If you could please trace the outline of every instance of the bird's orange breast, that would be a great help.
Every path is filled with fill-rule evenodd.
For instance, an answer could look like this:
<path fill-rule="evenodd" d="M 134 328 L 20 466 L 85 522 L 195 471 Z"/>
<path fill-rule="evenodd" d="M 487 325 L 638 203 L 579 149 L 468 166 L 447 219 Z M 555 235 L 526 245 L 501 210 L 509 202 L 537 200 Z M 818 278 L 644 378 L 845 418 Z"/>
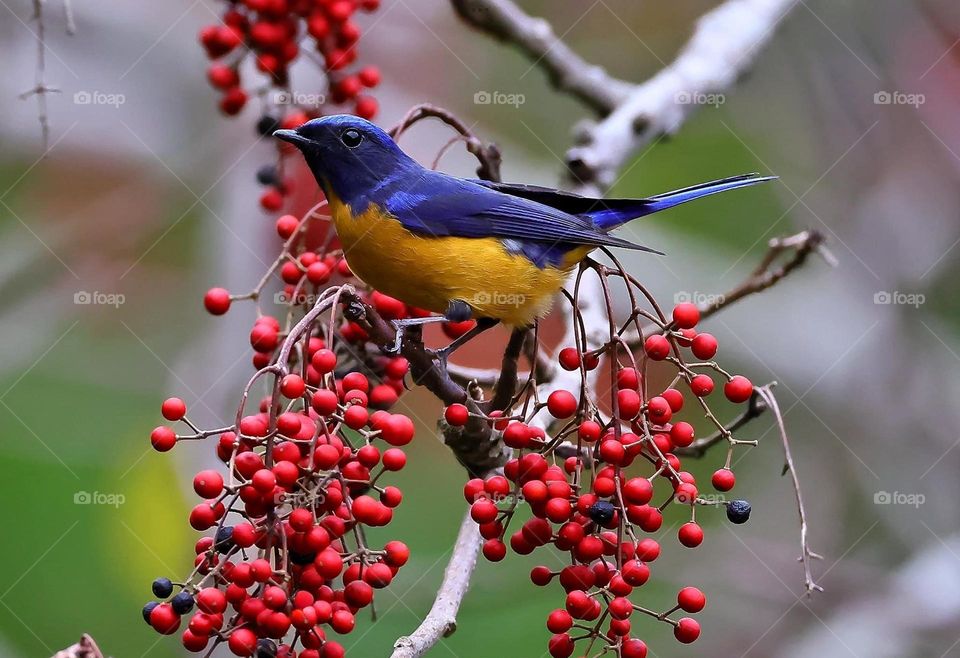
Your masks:
<path fill-rule="evenodd" d="M 565 268 L 539 268 L 523 256 L 508 252 L 497 238 L 430 237 L 414 234 L 403 227 L 401 223 L 373 203 L 360 215 L 354 215 L 350 207 L 331 194 L 329 201 L 334 224 L 350 267 L 361 280 L 380 291 L 414 306 L 440 313 L 444 313 L 452 300 L 462 300 L 472 307 L 477 317 L 492 317 L 514 326 L 526 326 L 548 311 L 554 296 L 562 286 L 566 272 L 589 252 L 589 247 L 573 251 Z"/>

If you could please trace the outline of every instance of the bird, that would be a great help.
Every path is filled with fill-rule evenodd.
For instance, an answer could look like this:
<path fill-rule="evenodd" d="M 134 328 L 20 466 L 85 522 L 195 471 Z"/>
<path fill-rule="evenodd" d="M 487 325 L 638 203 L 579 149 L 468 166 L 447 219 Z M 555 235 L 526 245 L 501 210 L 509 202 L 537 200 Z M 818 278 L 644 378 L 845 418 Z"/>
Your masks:
<path fill-rule="evenodd" d="M 351 271 L 364 283 L 403 302 L 440 315 L 396 320 L 397 338 L 393 349 L 399 349 L 406 327 L 438 321 L 478 321 L 474 328 L 437 353 L 443 362 L 458 347 L 477 334 L 501 322 L 515 328 L 526 328 L 548 313 L 569 272 L 597 248 L 622 248 L 662 254 L 656 250 L 610 233 L 625 223 L 702 197 L 771 180 L 773 176 L 746 174 L 712 181 L 645 198 L 631 199 L 591 198 L 547 187 L 462 178 L 424 167 L 401 149 L 388 133 L 371 122 L 352 115 L 331 115 L 310 120 L 296 128 L 274 131 L 273 136 L 298 148 L 327 200 L 333 224 Z"/>

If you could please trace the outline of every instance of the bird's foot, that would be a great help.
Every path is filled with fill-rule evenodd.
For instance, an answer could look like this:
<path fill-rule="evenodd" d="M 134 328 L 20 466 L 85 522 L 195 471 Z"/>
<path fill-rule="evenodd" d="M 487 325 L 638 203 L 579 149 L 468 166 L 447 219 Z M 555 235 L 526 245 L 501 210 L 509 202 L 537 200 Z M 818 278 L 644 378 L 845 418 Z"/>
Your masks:
<path fill-rule="evenodd" d="M 385 349 L 385 351 L 391 354 L 400 354 L 402 347 L 405 333 L 408 328 L 438 322 L 446 321 L 445 316 L 430 316 L 421 318 L 410 318 L 397 320 L 393 320 L 392 323 L 396 332 L 394 343 L 391 347 Z"/>

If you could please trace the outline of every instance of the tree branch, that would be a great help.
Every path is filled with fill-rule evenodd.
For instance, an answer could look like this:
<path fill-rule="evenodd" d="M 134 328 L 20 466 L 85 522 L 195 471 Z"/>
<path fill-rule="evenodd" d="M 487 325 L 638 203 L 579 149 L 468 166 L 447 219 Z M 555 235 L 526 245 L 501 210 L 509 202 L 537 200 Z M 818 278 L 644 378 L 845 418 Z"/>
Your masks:
<path fill-rule="evenodd" d="M 593 191 L 604 190 L 613 183 L 620 168 L 644 146 L 663 134 L 674 134 L 689 116 L 701 105 L 714 105 L 724 102 L 722 94 L 751 66 L 756 55 L 770 39 L 781 21 L 797 0 L 728 0 L 700 18 L 692 36 L 675 60 L 651 78 L 639 85 L 601 121 L 582 125 L 575 135 L 575 146 L 568 150 L 566 157 L 569 178 Z"/>
<path fill-rule="evenodd" d="M 396 641 L 391 658 L 415 658 L 423 655 L 443 638 L 452 634 L 456 629 L 456 616 L 462 601 L 469 587 L 472 574 L 475 568 L 482 541 L 477 523 L 472 519 L 468 509 L 461 524 L 458 536 L 445 571 L 444 578 L 431 608 L 425 619 L 411 635 L 401 637 Z"/>
<path fill-rule="evenodd" d="M 513 43 L 536 65 L 546 72 L 552 85 L 558 90 L 572 95 L 602 115 L 608 114 L 629 95 L 633 85 L 608 75 L 603 68 L 585 61 L 556 36 L 547 20 L 526 15 L 516 4 L 509 0 L 452 0 L 452 5 L 460 17 L 468 24 L 500 40 Z"/>

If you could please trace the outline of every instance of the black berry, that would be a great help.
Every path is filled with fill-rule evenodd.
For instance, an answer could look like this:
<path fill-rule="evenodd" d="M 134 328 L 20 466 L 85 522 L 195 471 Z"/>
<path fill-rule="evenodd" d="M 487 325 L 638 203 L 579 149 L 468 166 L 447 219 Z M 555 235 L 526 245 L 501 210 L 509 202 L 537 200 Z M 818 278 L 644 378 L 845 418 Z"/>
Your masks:
<path fill-rule="evenodd" d="M 171 600 L 171 604 L 175 612 L 181 615 L 185 614 L 191 610 L 194 604 L 194 600 L 192 595 L 185 591 L 181 591 Z"/>
<path fill-rule="evenodd" d="M 262 185 L 275 185 L 279 180 L 276 165 L 268 164 L 260 167 L 257 172 L 257 180 Z"/>
<path fill-rule="evenodd" d="M 217 532 L 215 537 L 214 546 L 215 550 L 220 553 L 227 553 L 234 545 L 232 538 L 233 532 L 233 526 L 222 526 Z"/>
<path fill-rule="evenodd" d="M 258 120 L 257 127 L 257 131 L 259 135 L 264 136 L 272 135 L 273 132 L 279 128 L 279 120 L 275 117 L 268 115 L 264 115 Z"/>
<path fill-rule="evenodd" d="M 727 516 L 730 521 L 735 524 L 743 524 L 749 519 L 751 511 L 751 506 L 749 502 L 745 500 L 738 499 L 730 502 L 727 506 Z"/>
<path fill-rule="evenodd" d="M 172 594 L 173 590 L 173 585 L 170 579 L 161 577 L 154 580 L 152 584 L 152 591 L 155 596 L 162 598 L 166 598 Z"/>
<path fill-rule="evenodd" d="M 277 654 L 277 646 L 272 640 L 264 638 L 259 640 L 257 644 L 256 658 L 274 658 Z"/>
<path fill-rule="evenodd" d="M 615 508 L 613 504 L 607 501 L 598 501 L 591 506 L 588 511 L 588 516 L 595 522 L 601 525 L 604 525 L 610 522 L 614 516 Z"/>
<path fill-rule="evenodd" d="M 143 606 L 142 613 L 143 619 L 149 626 L 150 622 L 150 614 L 152 611 L 159 603 L 155 601 L 151 601 Z"/>

